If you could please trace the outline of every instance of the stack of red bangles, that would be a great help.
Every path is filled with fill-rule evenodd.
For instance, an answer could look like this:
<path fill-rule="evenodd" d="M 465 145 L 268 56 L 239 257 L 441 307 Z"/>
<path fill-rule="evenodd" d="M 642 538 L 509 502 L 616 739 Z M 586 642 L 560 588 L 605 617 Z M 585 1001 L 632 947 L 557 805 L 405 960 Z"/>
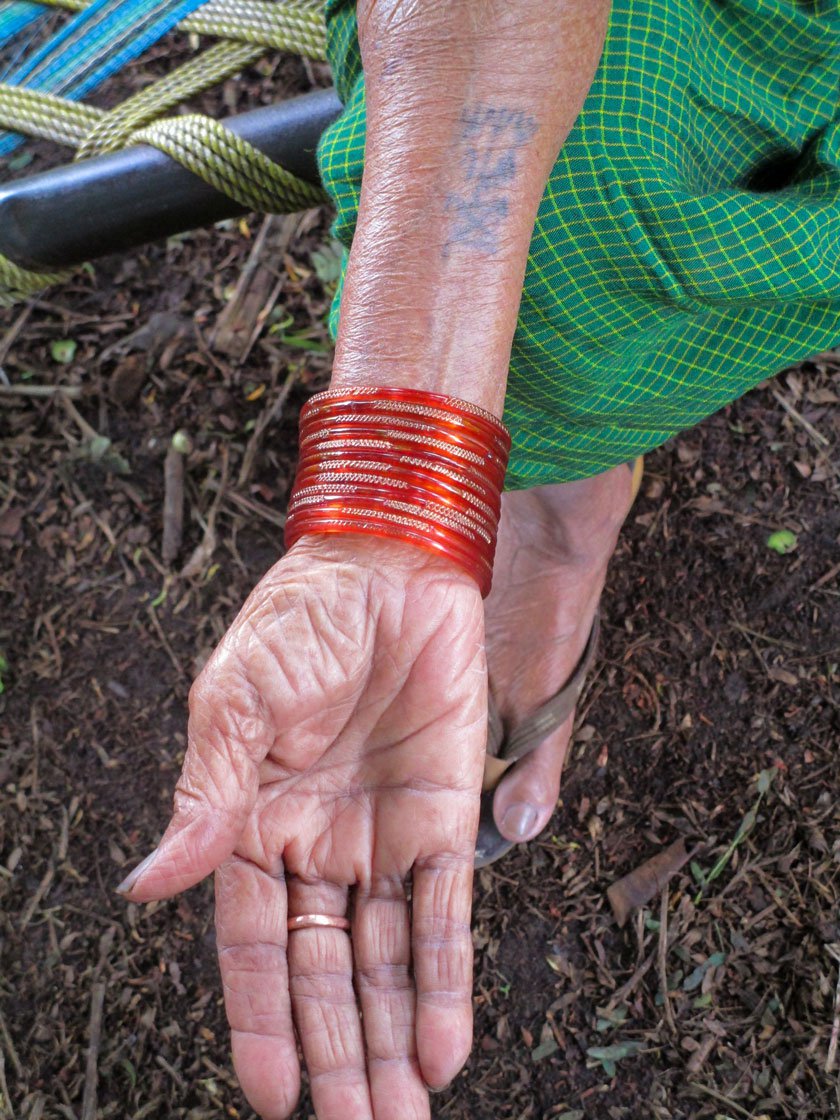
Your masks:
<path fill-rule="evenodd" d="M 285 534 L 287 548 L 307 533 L 355 532 L 399 539 L 449 557 L 475 577 L 485 597 L 490 588 L 502 489 L 510 447 L 510 435 L 498 418 L 468 402 L 429 392 L 409 389 L 368 387 L 316 394 L 302 409 L 300 423 L 300 461 L 289 505 Z"/>

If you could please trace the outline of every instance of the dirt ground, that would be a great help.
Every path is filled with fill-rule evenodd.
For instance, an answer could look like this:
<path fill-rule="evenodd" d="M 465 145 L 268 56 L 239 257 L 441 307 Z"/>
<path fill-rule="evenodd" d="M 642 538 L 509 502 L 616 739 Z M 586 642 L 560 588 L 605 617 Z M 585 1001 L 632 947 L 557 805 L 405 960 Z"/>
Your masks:
<path fill-rule="evenodd" d="M 288 219 L 248 219 L 99 263 L 70 284 L 0 316 L 0 1104 L 0 1117 L 16 1120 L 252 1117 L 233 1078 L 216 967 L 209 883 L 165 905 L 127 906 L 112 888 L 158 839 L 183 754 L 186 690 L 251 587 L 279 554 L 301 403 L 327 382 L 330 357 L 324 322 L 333 271 L 324 211 Z M 649 457 L 644 488 L 618 548 L 605 597 L 601 656 L 584 698 L 560 805 L 547 835 L 476 877 L 476 1046 L 466 1070 L 435 1103 L 436 1117 L 463 1120 L 837 1120 L 840 1115 L 840 548 L 840 357 L 825 354 L 775 379 Z M 619 929 L 606 897 L 607 887 L 682 836 L 694 856 L 657 898 Z M 184 532 L 170 562 L 163 559 L 165 456 L 175 431 L 186 432 Z M 256 101 L 276 91 L 277 72 L 255 73 Z M 793 534 L 794 550 L 779 554 L 766 541 L 780 529 Z M 297 1120 L 312 1115 L 304 1097 Z"/>

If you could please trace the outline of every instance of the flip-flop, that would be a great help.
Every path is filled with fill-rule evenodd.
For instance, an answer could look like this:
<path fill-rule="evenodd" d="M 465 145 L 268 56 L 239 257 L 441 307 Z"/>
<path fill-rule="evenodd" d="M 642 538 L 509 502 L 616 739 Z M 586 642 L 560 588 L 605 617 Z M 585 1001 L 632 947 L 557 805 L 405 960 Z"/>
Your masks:
<path fill-rule="evenodd" d="M 494 820 L 493 805 L 495 791 L 503 775 L 516 763 L 528 755 L 565 722 L 574 711 L 588 672 L 595 658 L 599 629 L 599 616 L 597 609 L 588 640 L 575 669 L 562 688 L 516 727 L 506 731 L 491 690 L 488 696 L 488 729 L 484 779 L 482 791 L 480 820 L 475 853 L 475 868 L 481 868 L 499 859 L 514 847 L 516 843 L 503 838 Z M 632 498 L 636 497 L 641 484 L 643 472 L 643 457 L 627 464 L 632 472 Z"/>
<path fill-rule="evenodd" d="M 495 790 L 504 774 L 509 768 L 536 749 L 546 738 L 564 723 L 574 711 L 588 672 L 595 658 L 599 629 L 599 617 L 596 613 L 587 643 L 574 672 L 559 691 L 507 734 L 491 691 L 488 697 L 488 735 L 479 829 L 476 844 L 475 865 L 478 869 L 500 858 L 514 847 L 515 843 L 503 837 L 499 831 L 493 815 L 493 802 Z"/>

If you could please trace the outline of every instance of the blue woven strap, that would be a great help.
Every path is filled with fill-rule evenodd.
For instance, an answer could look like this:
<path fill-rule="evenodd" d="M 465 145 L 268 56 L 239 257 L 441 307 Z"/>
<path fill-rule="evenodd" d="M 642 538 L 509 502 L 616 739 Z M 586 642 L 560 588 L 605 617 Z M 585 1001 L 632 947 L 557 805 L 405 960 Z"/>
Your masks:
<path fill-rule="evenodd" d="M 72 19 L 40 48 L 27 58 L 6 80 L 6 84 L 23 86 L 78 100 L 99 87 L 104 81 L 142 53 L 201 5 L 206 0 L 94 0 L 93 4 Z M 23 143 L 23 138 L 14 133 L 0 132 L 0 157 L 7 154 Z"/>
<path fill-rule="evenodd" d="M 39 4 L 31 3 L 26 0 L 8 0 L 4 3 L 0 3 L 0 47 L 9 42 L 25 28 L 40 18 L 45 14 L 45 8 Z"/>

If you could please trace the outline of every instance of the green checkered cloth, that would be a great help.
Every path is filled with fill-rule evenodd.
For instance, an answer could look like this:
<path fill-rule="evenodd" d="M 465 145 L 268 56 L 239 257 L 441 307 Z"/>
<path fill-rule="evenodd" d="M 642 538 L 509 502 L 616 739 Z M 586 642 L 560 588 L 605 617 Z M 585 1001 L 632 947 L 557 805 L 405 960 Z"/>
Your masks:
<path fill-rule="evenodd" d="M 514 437 L 507 486 L 514 489 L 590 476 L 645 452 L 712 413 L 779 369 L 840 342 L 840 0 L 615 0 L 605 53 L 583 111 L 552 172 L 535 225 L 512 356 L 505 417 Z M 335 234 L 349 248 L 357 216 L 365 134 L 364 92 L 353 0 L 328 0 L 328 54 L 345 111 L 322 139 L 319 151 L 323 180 L 337 207 Z M 340 288 L 331 315 L 331 329 L 337 329 Z"/>

